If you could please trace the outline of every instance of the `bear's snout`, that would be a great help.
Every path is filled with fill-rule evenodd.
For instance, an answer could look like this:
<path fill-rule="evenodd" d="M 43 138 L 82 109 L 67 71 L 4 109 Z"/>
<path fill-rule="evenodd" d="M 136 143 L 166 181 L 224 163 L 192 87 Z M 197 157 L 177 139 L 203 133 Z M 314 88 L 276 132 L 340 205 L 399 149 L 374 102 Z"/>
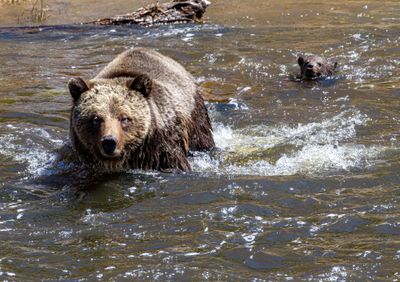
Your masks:
<path fill-rule="evenodd" d="M 113 136 L 109 135 L 108 136 L 104 136 L 101 140 L 101 144 L 105 154 L 112 156 L 114 154 L 117 144 L 118 140 Z"/>
<path fill-rule="evenodd" d="M 311 78 L 315 77 L 316 75 L 314 71 L 314 69 L 310 68 L 312 69 L 306 69 L 305 74 L 306 77 Z"/>

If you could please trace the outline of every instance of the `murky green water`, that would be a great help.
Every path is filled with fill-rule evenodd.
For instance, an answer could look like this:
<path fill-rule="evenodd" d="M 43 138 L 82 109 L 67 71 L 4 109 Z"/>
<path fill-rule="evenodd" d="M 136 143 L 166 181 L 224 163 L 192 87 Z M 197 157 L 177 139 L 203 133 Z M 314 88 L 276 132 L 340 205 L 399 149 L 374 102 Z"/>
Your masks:
<path fill-rule="evenodd" d="M 210 6 L 208 24 L 149 28 L 76 26 L 72 25 L 37 28 L 17 27 L 12 17 L 5 18 L 0 29 L 0 277 L 5 280 L 170 280 L 347 280 L 395 280 L 400 278 L 400 177 L 400 68 L 400 4 L 395 1 L 311 1 L 219 1 Z M 187 174 L 167 174 L 135 171 L 99 179 L 81 179 L 49 165 L 56 149 L 67 139 L 70 99 L 65 85 L 71 76 L 92 77 L 120 52 L 134 45 L 153 48 L 181 62 L 212 95 L 230 100 L 224 103 L 209 102 L 208 107 L 213 123 L 216 143 L 220 150 L 213 159 L 204 154 L 195 154 L 191 161 L 194 171 Z M 338 61 L 340 68 L 338 75 L 324 81 L 310 83 L 293 81 L 298 72 L 297 55 L 304 53 L 323 54 Z M 53 6 L 53 12 L 65 7 L 65 13 L 49 19 L 48 24 L 73 23 L 83 12 L 72 2 Z M 109 5 L 100 1 L 98 9 L 84 19 L 107 12 Z M 6 7 L 12 15 L 16 7 Z M 77 13 L 71 17 L 71 5 Z"/>

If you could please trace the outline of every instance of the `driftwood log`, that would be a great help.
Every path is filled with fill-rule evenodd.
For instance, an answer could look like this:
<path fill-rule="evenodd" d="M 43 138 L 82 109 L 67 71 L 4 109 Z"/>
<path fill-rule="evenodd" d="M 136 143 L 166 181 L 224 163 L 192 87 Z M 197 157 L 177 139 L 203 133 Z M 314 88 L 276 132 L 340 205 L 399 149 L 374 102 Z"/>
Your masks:
<path fill-rule="evenodd" d="M 206 0 L 173 0 L 172 2 L 159 4 L 158 2 L 141 8 L 134 12 L 122 15 L 118 15 L 113 17 L 99 19 L 95 21 L 84 23 L 86 24 L 109 25 L 124 25 L 131 24 L 147 26 L 169 24 L 190 23 L 199 22 L 206 10 L 206 9 L 210 2 Z"/>

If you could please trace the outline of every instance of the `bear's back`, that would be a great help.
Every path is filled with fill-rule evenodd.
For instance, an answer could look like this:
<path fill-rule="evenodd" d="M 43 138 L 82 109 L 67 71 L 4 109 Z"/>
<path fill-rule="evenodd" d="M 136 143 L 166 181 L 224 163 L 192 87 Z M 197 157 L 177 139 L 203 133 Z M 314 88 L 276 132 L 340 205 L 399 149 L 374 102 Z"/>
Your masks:
<path fill-rule="evenodd" d="M 192 96 L 196 91 L 196 87 L 193 76 L 181 65 L 172 59 L 152 50 L 144 48 L 132 48 L 120 54 L 111 62 L 105 67 L 100 72 L 94 79 L 122 77 L 124 76 L 133 77 L 142 74 L 146 74 L 152 79 L 162 85 L 166 85 L 179 90 L 186 90 L 181 94 L 190 93 Z"/>

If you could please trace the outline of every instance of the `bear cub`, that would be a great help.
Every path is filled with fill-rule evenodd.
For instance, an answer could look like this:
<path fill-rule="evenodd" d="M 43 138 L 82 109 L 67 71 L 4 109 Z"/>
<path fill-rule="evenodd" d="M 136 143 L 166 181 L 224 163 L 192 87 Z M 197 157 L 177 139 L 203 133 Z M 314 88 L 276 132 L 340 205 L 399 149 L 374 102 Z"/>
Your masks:
<path fill-rule="evenodd" d="M 131 169 L 170 171 L 190 171 L 191 167 L 187 159 L 190 150 L 198 150 L 202 151 L 211 150 L 215 146 L 212 134 L 212 128 L 206 107 L 193 78 L 179 63 L 155 51 L 142 48 L 134 48 L 120 54 L 91 80 L 84 80 L 80 78 L 73 78 L 69 80 L 68 87 L 73 101 L 70 120 L 70 143 L 64 151 L 69 151 L 71 155 L 65 158 L 82 164 L 85 169 L 99 173 L 108 173 L 125 171 Z"/>
<path fill-rule="evenodd" d="M 337 67 L 337 62 L 333 63 L 325 58 L 321 56 L 313 55 L 302 57 L 300 56 L 297 60 L 301 70 L 299 79 L 312 79 L 323 78 L 332 75 Z"/>

